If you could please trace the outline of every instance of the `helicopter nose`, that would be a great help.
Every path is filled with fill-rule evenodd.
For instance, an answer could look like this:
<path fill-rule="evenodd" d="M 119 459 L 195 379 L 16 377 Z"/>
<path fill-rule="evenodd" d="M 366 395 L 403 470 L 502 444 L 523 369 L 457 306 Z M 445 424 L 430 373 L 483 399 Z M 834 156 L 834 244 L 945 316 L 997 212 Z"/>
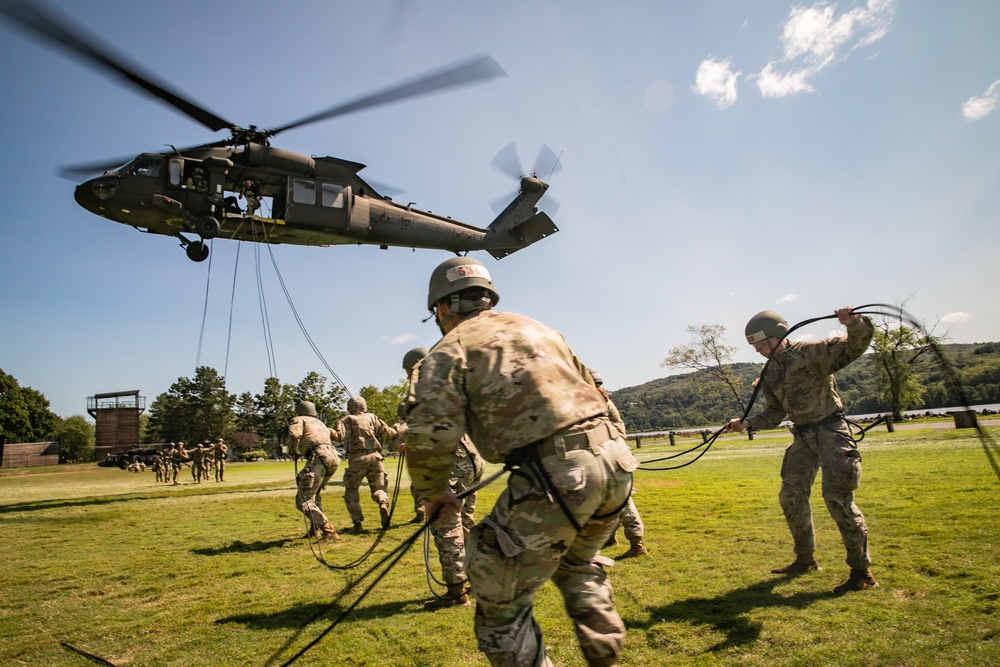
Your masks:
<path fill-rule="evenodd" d="M 106 202 L 114 197 L 119 188 L 119 180 L 117 176 L 106 175 L 91 180 L 77 186 L 75 190 L 74 198 L 80 206 L 99 215 L 103 214 Z"/>

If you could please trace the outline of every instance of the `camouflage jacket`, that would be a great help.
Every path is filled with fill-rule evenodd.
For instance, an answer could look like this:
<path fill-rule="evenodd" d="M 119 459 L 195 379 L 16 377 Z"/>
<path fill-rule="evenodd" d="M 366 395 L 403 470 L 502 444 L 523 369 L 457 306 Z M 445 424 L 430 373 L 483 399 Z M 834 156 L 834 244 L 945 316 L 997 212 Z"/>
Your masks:
<path fill-rule="evenodd" d="M 576 357 L 559 332 L 529 318 L 511 313 L 486 311 L 466 319 L 442 338 L 413 370 L 407 404 L 407 463 L 415 490 L 424 497 L 438 499 L 447 491 L 449 475 L 461 437 L 467 433 L 487 461 L 501 463 L 510 452 L 591 418 L 608 414 L 606 401 L 598 391 L 584 364 Z"/>
<path fill-rule="evenodd" d="M 318 418 L 307 415 L 298 415 L 292 419 L 289 425 L 289 431 L 286 443 L 290 454 L 305 455 L 309 448 L 322 444 L 330 445 L 334 431 Z"/>
<path fill-rule="evenodd" d="M 398 430 L 389 426 L 375 414 L 366 412 L 358 414 L 350 414 L 342 418 L 332 433 L 333 440 L 345 443 L 349 457 L 367 454 L 373 452 L 380 452 L 382 448 L 380 439 L 395 438 Z"/>
<path fill-rule="evenodd" d="M 766 410 L 749 419 L 750 427 L 756 430 L 774 428 L 787 416 L 794 423 L 800 425 L 816 423 L 844 408 L 835 388 L 835 380 L 832 374 L 848 365 L 863 355 L 870 343 L 874 333 L 874 328 L 869 318 L 860 317 L 847 328 L 848 338 L 837 337 L 815 342 L 792 342 L 770 360 L 761 379 L 761 391 L 766 401 Z"/>
<path fill-rule="evenodd" d="M 627 434 L 626 427 L 618 409 L 611 399 L 607 398 L 608 415 L 609 419 L 619 432 L 623 439 Z"/>

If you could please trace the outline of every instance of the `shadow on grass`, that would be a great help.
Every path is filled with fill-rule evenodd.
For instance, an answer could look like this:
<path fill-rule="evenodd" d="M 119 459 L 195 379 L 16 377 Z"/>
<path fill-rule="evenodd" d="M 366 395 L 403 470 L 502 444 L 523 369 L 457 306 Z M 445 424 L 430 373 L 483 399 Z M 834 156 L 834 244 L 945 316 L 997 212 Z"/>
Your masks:
<path fill-rule="evenodd" d="M 331 620 L 339 616 L 349 605 L 343 605 L 318 602 L 298 605 L 285 610 L 269 613 L 243 614 L 221 618 L 213 622 L 217 625 L 230 624 L 243 625 L 251 629 L 260 630 L 282 630 L 293 629 L 300 630 L 312 623 L 324 619 Z M 405 611 L 407 606 L 422 604 L 420 600 L 403 601 L 360 607 L 353 610 L 343 622 L 391 617 L 403 613 L 425 613 L 417 610 Z"/>
<path fill-rule="evenodd" d="M 724 640 L 708 648 L 705 652 L 716 652 L 732 647 L 747 645 L 757 641 L 763 627 L 761 623 L 751 621 L 744 615 L 755 609 L 771 607 L 785 607 L 804 609 L 819 599 L 829 599 L 833 593 L 829 591 L 819 591 L 801 592 L 786 596 L 774 591 L 776 585 L 790 581 L 788 577 L 780 576 L 732 591 L 713 598 L 689 598 L 663 606 L 646 608 L 650 618 L 643 620 L 624 618 L 627 627 L 649 629 L 661 622 L 683 622 L 707 626 L 726 635 Z"/>
<path fill-rule="evenodd" d="M 237 540 L 226 546 L 215 548 L 200 548 L 191 550 L 191 554 L 206 556 L 215 556 L 224 554 L 239 553 L 250 553 L 264 551 L 274 548 L 281 548 L 288 544 L 299 540 L 295 538 L 284 538 L 276 540 L 268 541 L 245 542 Z"/>

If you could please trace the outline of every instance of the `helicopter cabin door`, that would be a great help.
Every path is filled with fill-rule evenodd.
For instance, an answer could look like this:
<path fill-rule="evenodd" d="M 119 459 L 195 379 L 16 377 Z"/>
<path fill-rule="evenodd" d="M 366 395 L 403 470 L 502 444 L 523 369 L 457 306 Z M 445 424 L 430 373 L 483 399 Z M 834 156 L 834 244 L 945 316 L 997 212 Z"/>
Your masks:
<path fill-rule="evenodd" d="M 348 205 L 350 188 L 333 182 L 297 176 L 289 176 L 287 197 L 286 224 L 337 232 L 344 232 L 349 227 L 349 214 Z"/>

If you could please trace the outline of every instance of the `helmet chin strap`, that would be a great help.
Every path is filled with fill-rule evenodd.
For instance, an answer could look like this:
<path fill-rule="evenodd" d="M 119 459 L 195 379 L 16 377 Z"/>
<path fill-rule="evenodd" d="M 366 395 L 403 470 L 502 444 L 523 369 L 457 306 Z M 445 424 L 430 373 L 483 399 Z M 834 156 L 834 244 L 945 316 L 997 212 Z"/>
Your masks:
<path fill-rule="evenodd" d="M 447 333 L 446 326 L 455 318 L 461 320 L 466 318 L 469 314 L 489 310 L 492 306 L 492 302 L 488 294 L 485 294 L 480 298 L 472 300 L 462 300 L 459 293 L 453 293 L 447 297 L 449 305 L 447 314 L 442 317 L 438 317 L 436 308 L 432 311 L 430 316 L 423 321 L 425 322 L 433 316 L 443 336 Z"/>

